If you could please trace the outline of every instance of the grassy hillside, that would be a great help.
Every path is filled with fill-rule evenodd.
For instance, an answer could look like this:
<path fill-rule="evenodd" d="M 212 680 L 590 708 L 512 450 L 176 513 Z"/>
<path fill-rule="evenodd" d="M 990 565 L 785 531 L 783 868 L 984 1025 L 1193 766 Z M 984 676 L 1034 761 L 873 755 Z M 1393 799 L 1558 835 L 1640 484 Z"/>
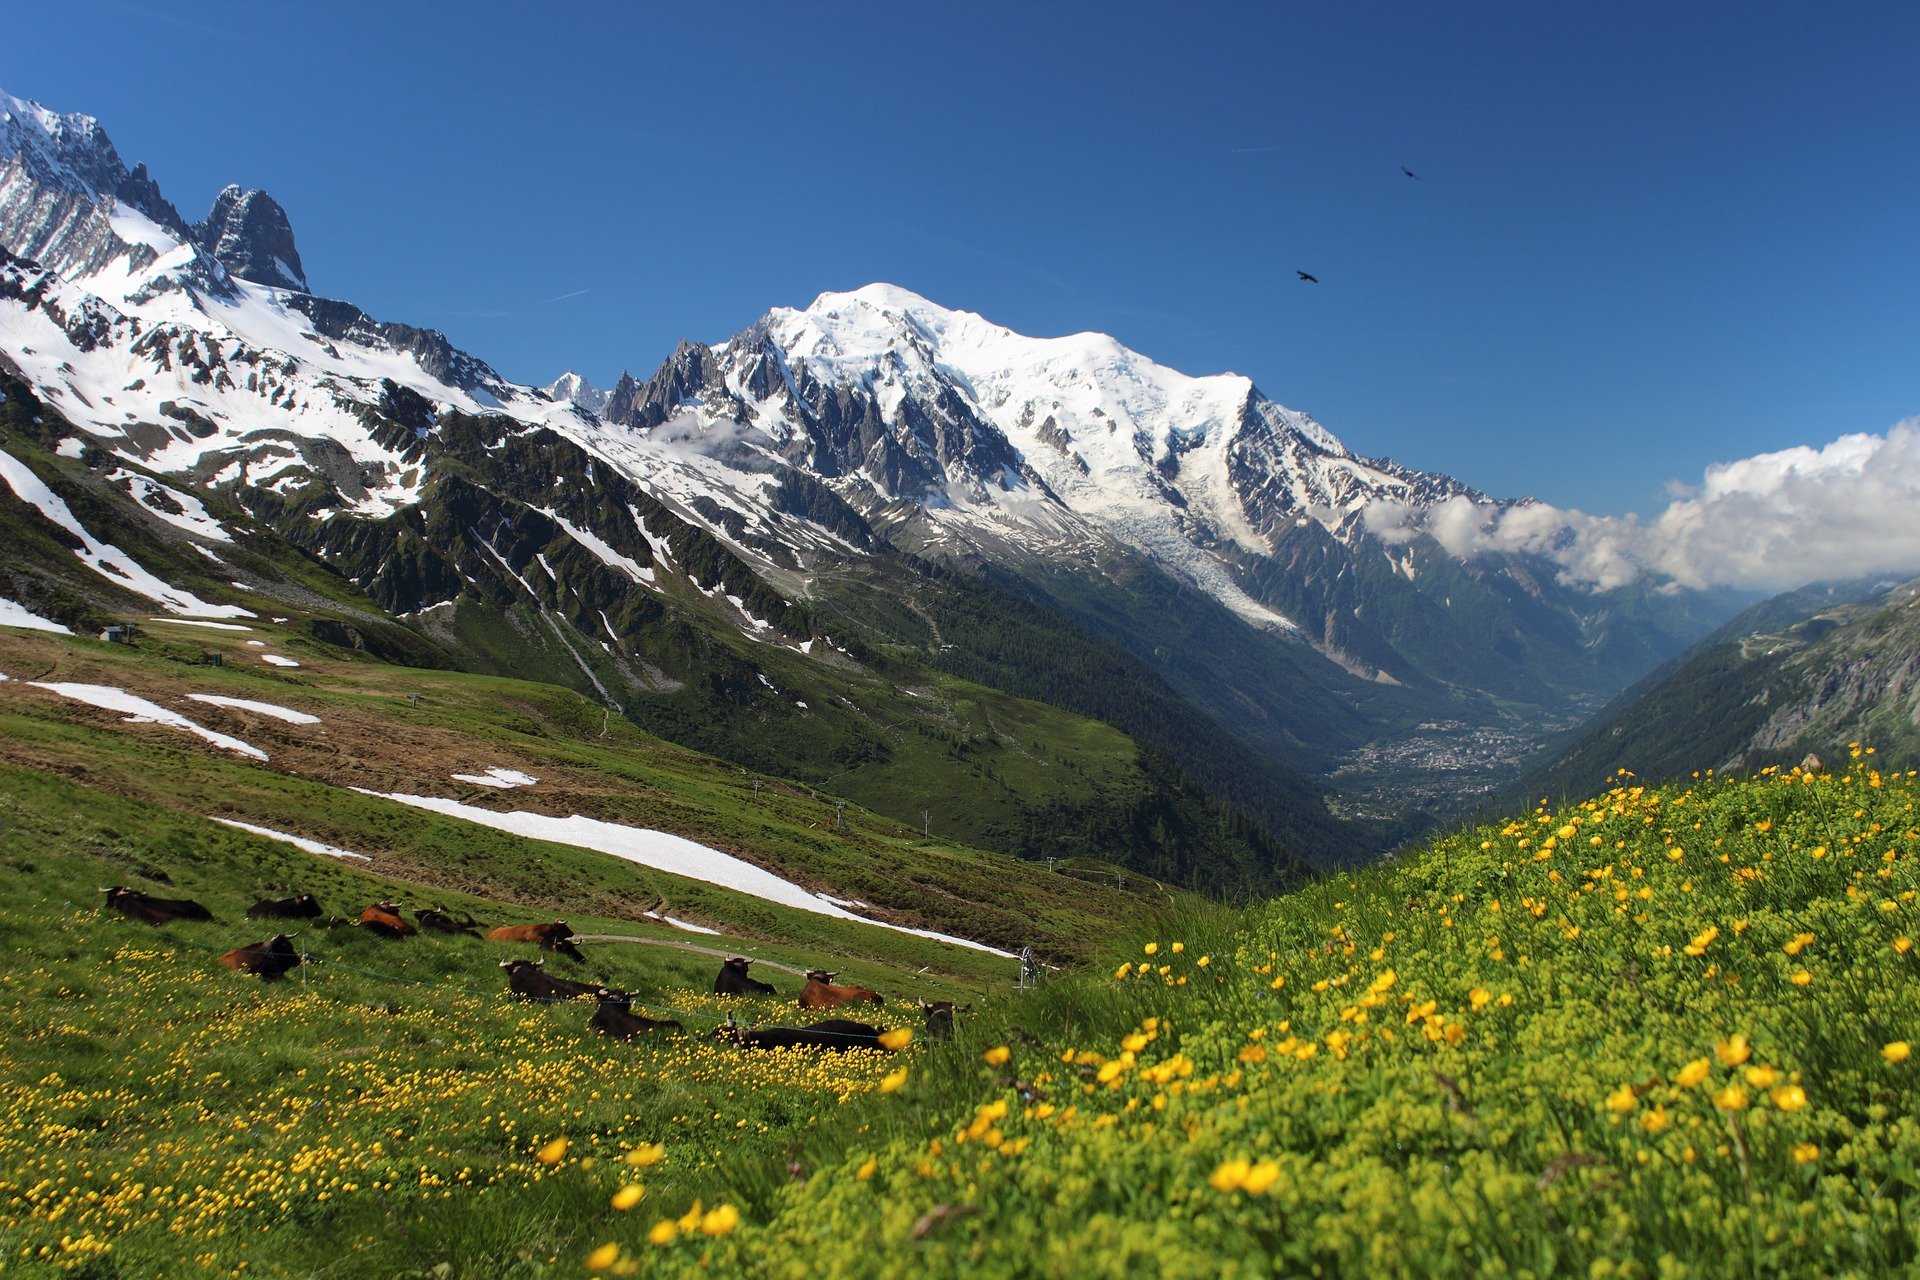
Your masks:
<path fill-rule="evenodd" d="M 1118 921 L 1168 897 L 1154 882 L 1135 875 L 1118 883 L 1112 866 L 1084 861 L 1066 869 L 1104 876 L 1100 883 L 934 838 L 850 804 L 836 827 L 834 801 L 776 779 L 762 778 L 649 736 L 570 692 L 546 685 L 395 667 L 269 626 L 228 633 L 154 621 L 133 647 L 0 630 L 0 766 L 75 780 L 94 790 L 166 808 L 189 819 L 230 818 L 373 855 L 375 870 L 434 894 L 465 891 L 521 904 L 524 910 L 644 921 L 649 910 L 742 935 L 819 942 L 843 954 L 903 954 L 875 927 L 816 915 L 581 848 L 535 840 L 395 803 L 371 792 L 448 798 L 485 809 L 592 818 L 680 835 L 743 859 L 801 885 L 870 906 L 869 915 L 1016 950 L 1027 943 L 1056 960 L 1087 954 Z M 268 753 L 266 763 L 248 759 L 170 727 L 140 724 L 30 685 L 36 680 L 121 688 Z M 318 724 L 288 724 L 261 713 L 193 701 L 192 694 L 250 700 L 319 716 Z M 455 779 L 492 767 L 520 770 L 538 784 L 502 792 Z M 919 964 L 945 965 L 950 946 L 903 938 Z M 291 669 L 264 664 L 267 652 L 303 664 Z M 199 665 L 207 649 L 225 655 L 221 668 Z"/>
<path fill-rule="evenodd" d="M 1919 782 L 1863 753 L 1832 771 L 1644 788 L 1631 778 L 1594 800 L 1453 834 L 1385 867 L 1327 880 L 1248 912 L 1146 922 L 1097 968 L 1026 991 L 977 994 L 952 1043 L 915 1042 L 898 1055 L 741 1057 L 696 1034 L 623 1048 L 585 1032 L 586 1008 L 515 1006 L 498 997 L 495 944 L 319 935 L 307 975 L 271 989 L 212 965 L 240 925 L 137 926 L 95 912 L 92 885 L 163 869 L 230 919 L 256 882 L 313 880 L 330 896 L 379 893 L 374 873 L 191 823 L 170 810 L 40 775 L 0 775 L 0 922 L 27 960 L 0 973 L 0 1004 L 15 1031 L 0 1048 L 0 1248 L 18 1274 L 1014 1276 L 1900 1274 L 1917 1262 L 1919 956 L 1914 951 Z M 718 1019 L 706 956 L 600 945 L 590 962 L 700 1032 Z M 951 993 L 964 976 L 928 982 L 877 956 L 848 974 L 898 995 Z M 744 1022 L 792 1016 L 770 1000 L 740 1010 Z"/>
<path fill-rule="evenodd" d="M 1916 1190 L 1920 958 L 1912 950 L 1920 832 L 1913 775 L 1881 775 L 1868 755 L 1825 775 L 1775 775 L 1651 791 L 1631 782 L 1592 801 L 1456 834 L 1385 868 L 1317 884 L 1255 913 L 1233 935 L 1158 936 L 1107 977 L 1060 988 L 983 1025 L 955 1052 L 930 1059 L 902 1095 L 876 1101 L 869 1134 L 835 1133 L 839 1160 L 802 1186 L 748 1189 L 749 1224 L 717 1240 L 683 1231 L 664 1245 L 650 1241 L 647 1225 L 686 1206 L 665 1203 L 607 1239 L 657 1273 L 1161 1276 L 1303 1274 L 1652 1276 L 1910 1273 L 1920 1255 Z"/>

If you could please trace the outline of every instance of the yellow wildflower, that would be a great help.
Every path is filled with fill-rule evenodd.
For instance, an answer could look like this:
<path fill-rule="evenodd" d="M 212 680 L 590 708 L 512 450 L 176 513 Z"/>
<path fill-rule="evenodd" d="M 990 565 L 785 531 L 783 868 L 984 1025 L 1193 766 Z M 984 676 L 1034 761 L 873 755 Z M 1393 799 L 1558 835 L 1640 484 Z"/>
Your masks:
<path fill-rule="evenodd" d="M 1709 1059 L 1702 1057 L 1689 1062 L 1676 1073 L 1675 1083 L 1682 1088 L 1692 1088 L 1701 1083 L 1709 1074 L 1711 1067 Z"/>
<path fill-rule="evenodd" d="M 1757 1065 L 1747 1068 L 1743 1075 L 1747 1083 L 1757 1089 L 1764 1090 L 1769 1089 L 1780 1080 L 1782 1073 L 1776 1068 L 1765 1065 Z"/>
<path fill-rule="evenodd" d="M 610 1203 L 612 1208 L 623 1212 L 632 1208 L 644 1198 L 645 1190 L 643 1185 L 635 1183 L 625 1185 L 611 1197 Z"/>
<path fill-rule="evenodd" d="M 620 1248 L 617 1242 L 608 1242 L 588 1254 L 584 1261 L 585 1267 L 590 1271 L 603 1271 L 613 1266 L 619 1256 Z"/>
<path fill-rule="evenodd" d="M 1784 1111 L 1794 1111 L 1807 1106 L 1806 1094 L 1801 1086 L 1794 1084 L 1785 1084 L 1773 1090 L 1770 1097 L 1775 1107 Z"/>
<path fill-rule="evenodd" d="M 1265 1159 L 1251 1166 L 1242 1183 L 1242 1189 L 1251 1194 L 1257 1195 L 1266 1192 L 1278 1179 L 1281 1170 L 1277 1162 Z"/>
<path fill-rule="evenodd" d="M 1911 1053 L 1911 1045 L 1905 1041 L 1894 1041 L 1885 1045 L 1881 1051 L 1883 1057 L 1889 1064 L 1897 1064 L 1908 1059 Z"/>
<path fill-rule="evenodd" d="M 1747 1061 L 1751 1055 L 1751 1047 L 1745 1034 L 1737 1033 L 1716 1045 L 1716 1053 L 1723 1066 L 1737 1066 Z"/>
<path fill-rule="evenodd" d="M 983 1053 L 983 1060 L 990 1065 L 1002 1065 L 1009 1061 L 1011 1054 L 1010 1048 L 1005 1043 L 988 1049 Z"/>
<path fill-rule="evenodd" d="M 569 1148 L 569 1140 L 564 1136 L 553 1139 L 542 1146 L 534 1153 L 536 1158 L 541 1164 L 554 1165 L 564 1158 Z"/>
<path fill-rule="evenodd" d="M 877 1169 L 877 1156 L 869 1155 L 856 1171 L 855 1176 L 857 1180 L 866 1181 L 870 1179 Z"/>
<path fill-rule="evenodd" d="M 903 1066 L 882 1077 L 878 1087 L 881 1093 L 890 1093 L 896 1091 L 904 1085 L 908 1077 L 908 1068 Z"/>
<path fill-rule="evenodd" d="M 1731 1083 L 1713 1095 L 1714 1105 L 1724 1111 L 1736 1111 L 1744 1109 L 1748 1104 L 1748 1096 L 1744 1087 L 1736 1083 Z"/>
<path fill-rule="evenodd" d="M 880 1045 L 884 1048 L 891 1050 L 899 1050 L 912 1042 L 914 1032 L 909 1028 L 901 1027 L 891 1029 L 882 1033 L 878 1038 Z"/>
<path fill-rule="evenodd" d="M 1209 1177 L 1209 1183 L 1217 1191 L 1228 1192 L 1241 1188 L 1245 1184 L 1252 1167 L 1250 1162 L 1242 1157 L 1225 1161 L 1218 1165 Z"/>
<path fill-rule="evenodd" d="M 1794 1145 L 1791 1149 L 1792 1156 L 1796 1163 L 1808 1163 L 1818 1159 L 1820 1154 L 1820 1148 L 1815 1144 L 1803 1142 Z"/>
<path fill-rule="evenodd" d="M 637 1167 L 649 1167 L 661 1161 L 665 1153 L 663 1144 L 643 1143 L 634 1148 L 624 1159 L 627 1164 Z"/>
<path fill-rule="evenodd" d="M 669 1218 L 663 1218 L 657 1222 L 649 1232 L 649 1239 L 651 1243 L 662 1246 L 670 1244 L 676 1239 L 679 1233 L 679 1229 L 675 1221 Z"/>
<path fill-rule="evenodd" d="M 1607 1096 L 1605 1104 L 1608 1110 L 1616 1114 L 1624 1114 L 1631 1111 L 1637 1106 L 1638 1100 L 1631 1085 L 1622 1084 Z"/>

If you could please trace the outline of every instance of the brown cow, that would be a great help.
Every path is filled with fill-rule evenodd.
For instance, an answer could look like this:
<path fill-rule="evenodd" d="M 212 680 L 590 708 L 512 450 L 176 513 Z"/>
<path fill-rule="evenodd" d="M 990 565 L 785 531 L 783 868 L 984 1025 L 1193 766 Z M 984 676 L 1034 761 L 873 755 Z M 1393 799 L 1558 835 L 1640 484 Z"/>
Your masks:
<path fill-rule="evenodd" d="M 927 1001 L 922 999 L 917 1002 L 924 1014 L 926 1031 L 930 1039 L 949 1039 L 953 1036 L 956 1008 L 953 1001 Z"/>
<path fill-rule="evenodd" d="M 565 922 L 556 920 L 550 923 L 524 925 L 502 926 L 490 929 L 485 936 L 493 940 L 530 943 L 568 957 L 584 964 L 584 957 L 571 941 L 572 931 Z"/>
<path fill-rule="evenodd" d="M 193 900 L 160 898 L 123 886 L 119 886 L 101 891 L 106 895 L 105 905 L 144 922 L 158 925 L 180 920 L 212 920 L 210 910 Z"/>
<path fill-rule="evenodd" d="M 302 956 L 294 949 L 290 936 L 282 934 L 267 941 L 254 943 L 224 952 L 218 962 L 227 967 L 253 974 L 265 981 L 274 981 L 302 963 Z"/>
<path fill-rule="evenodd" d="M 837 975 L 823 970 L 813 970 L 806 974 L 806 984 L 797 1000 L 801 1007 L 811 1009 L 832 1009 L 844 1004 L 861 1001 L 870 1001 L 876 1004 L 883 1004 L 883 996 L 867 988 L 834 985 L 833 980 Z"/>
<path fill-rule="evenodd" d="M 595 992 L 598 1004 L 589 1025 L 597 1031 L 621 1040 L 628 1040 L 639 1034 L 666 1029 L 681 1030 L 683 1024 L 673 1020 L 657 1020 L 634 1014 L 631 1009 L 631 996 L 627 993 L 601 986 Z"/>
<path fill-rule="evenodd" d="M 383 902 L 364 910 L 359 920 L 360 926 L 380 936 L 394 940 L 398 940 L 415 934 L 417 930 L 403 918 L 401 906 L 388 902 Z"/>

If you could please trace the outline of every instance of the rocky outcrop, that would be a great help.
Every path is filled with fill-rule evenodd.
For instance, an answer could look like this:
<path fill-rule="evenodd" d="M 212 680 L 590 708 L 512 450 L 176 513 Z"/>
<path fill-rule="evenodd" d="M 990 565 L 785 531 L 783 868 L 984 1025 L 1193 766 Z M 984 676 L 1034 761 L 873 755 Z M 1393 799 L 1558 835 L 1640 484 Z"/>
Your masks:
<path fill-rule="evenodd" d="M 283 208 L 265 191 L 229 185 L 218 194 L 206 219 L 192 227 L 192 239 L 234 276 L 257 283 L 310 293 L 289 220 Z"/>

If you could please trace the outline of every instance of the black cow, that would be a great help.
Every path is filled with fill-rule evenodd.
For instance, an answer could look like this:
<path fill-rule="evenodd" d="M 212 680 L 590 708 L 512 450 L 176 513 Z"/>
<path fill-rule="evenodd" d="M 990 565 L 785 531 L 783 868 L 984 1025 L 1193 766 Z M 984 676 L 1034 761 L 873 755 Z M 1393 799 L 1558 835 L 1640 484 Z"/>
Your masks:
<path fill-rule="evenodd" d="M 806 1048 L 840 1052 L 858 1049 L 888 1051 L 880 1041 L 881 1030 L 868 1024 L 838 1019 L 823 1021 L 804 1028 L 770 1027 L 751 1031 L 739 1029 L 730 1016 L 727 1024 L 714 1032 L 717 1038 L 750 1049 Z"/>
<path fill-rule="evenodd" d="M 224 952 L 218 960 L 224 966 L 256 975 L 264 981 L 274 981 L 302 963 L 302 958 L 293 946 L 290 936 L 281 934 L 267 941 L 254 943 Z"/>
<path fill-rule="evenodd" d="M 443 908 L 422 908 L 414 911 L 420 929 L 446 934 L 455 934 L 478 937 L 476 930 L 477 922 L 470 919 L 458 920 Z"/>
<path fill-rule="evenodd" d="M 192 900 L 159 898 L 125 886 L 103 890 L 106 896 L 105 905 L 136 919 L 152 924 L 164 924 L 179 920 L 194 920 L 211 921 L 213 917 L 207 908 Z"/>
<path fill-rule="evenodd" d="M 776 992 L 772 984 L 753 979 L 747 974 L 752 959 L 735 956 L 725 960 L 714 982 L 714 993 L 720 995 L 770 995 Z"/>
<path fill-rule="evenodd" d="M 683 1024 L 673 1020 L 657 1020 L 634 1014 L 631 1010 L 631 997 L 628 993 L 600 986 L 595 992 L 598 1002 L 596 1010 L 589 1024 L 595 1031 L 623 1040 L 629 1040 L 640 1034 L 667 1029 L 680 1030 Z"/>
<path fill-rule="evenodd" d="M 546 975 L 543 970 L 543 961 L 536 960 L 515 959 L 500 962 L 500 967 L 505 969 L 510 992 L 519 998 L 546 1002 L 571 1000 L 581 996 L 594 994 L 598 988 L 596 984 L 571 981 Z"/>
<path fill-rule="evenodd" d="M 282 918 L 292 919 L 305 918 L 318 918 L 321 914 L 321 908 L 312 894 L 303 893 L 294 897 L 283 899 L 261 899 L 246 910 L 246 917 L 253 919 Z"/>

